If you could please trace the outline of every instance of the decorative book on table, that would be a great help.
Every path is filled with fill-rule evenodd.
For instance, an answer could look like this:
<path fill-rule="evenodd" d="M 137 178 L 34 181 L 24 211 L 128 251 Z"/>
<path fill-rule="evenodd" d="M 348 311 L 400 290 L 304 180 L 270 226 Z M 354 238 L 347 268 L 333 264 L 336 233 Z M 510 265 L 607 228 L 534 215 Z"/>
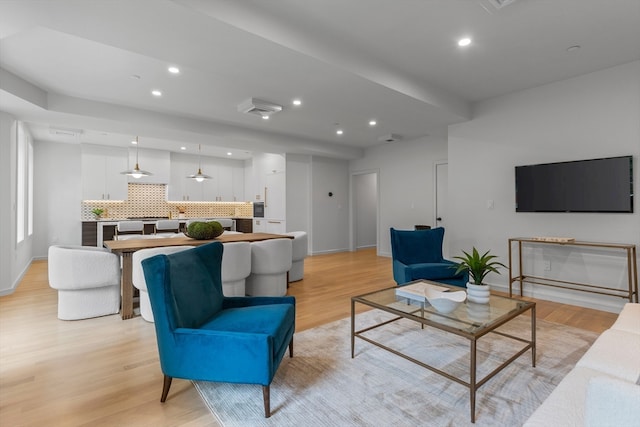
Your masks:
<path fill-rule="evenodd" d="M 398 296 L 422 302 L 426 302 L 425 291 L 427 287 L 434 290 L 444 292 L 449 291 L 449 287 L 440 286 L 423 281 L 418 281 L 407 285 L 403 285 L 399 286 L 396 290 L 396 296 Z"/>

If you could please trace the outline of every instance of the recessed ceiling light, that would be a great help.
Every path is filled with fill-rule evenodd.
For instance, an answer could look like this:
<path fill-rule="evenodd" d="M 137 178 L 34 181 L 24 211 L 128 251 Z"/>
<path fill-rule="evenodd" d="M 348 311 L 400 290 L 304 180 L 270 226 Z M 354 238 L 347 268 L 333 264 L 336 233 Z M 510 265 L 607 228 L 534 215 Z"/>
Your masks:
<path fill-rule="evenodd" d="M 467 38 L 463 38 L 458 41 L 458 46 L 463 47 L 470 45 L 472 41 L 471 38 L 465 37 Z"/>
<path fill-rule="evenodd" d="M 265 120 L 269 120 L 269 115 L 265 115 L 267 114 L 263 115 L 262 114 L 262 119 Z"/>
<path fill-rule="evenodd" d="M 377 121 L 375 120 L 370 120 L 369 123 L 370 126 L 375 126 L 377 125 Z"/>
<path fill-rule="evenodd" d="M 296 106 L 300 106 L 302 103 L 303 102 L 299 99 L 294 99 L 292 102 L 292 104 Z"/>
<path fill-rule="evenodd" d="M 158 97 L 162 96 L 162 92 L 159 90 L 152 90 L 151 94 L 157 97 Z"/>
<path fill-rule="evenodd" d="M 185 146 L 181 146 L 180 149 L 182 150 L 186 150 L 186 147 Z"/>
<path fill-rule="evenodd" d="M 343 133 L 344 133 L 342 129 L 338 129 L 337 131 L 336 129 L 336 134 L 339 135 L 343 135 Z"/>
<path fill-rule="evenodd" d="M 227 155 L 230 156 L 232 155 L 232 152 L 227 152 Z"/>
<path fill-rule="evenodd" d="M 180 72 L 179 68 L 174 66 L 170 66 L 168 69 L 169 72 L 173 74 L 179 74 Z"/>
<path fill-rule="evenodd" d="M 131 143 L 131 144 L 136 145 L 138 142 L 136 140 L 132 140 Z"/>

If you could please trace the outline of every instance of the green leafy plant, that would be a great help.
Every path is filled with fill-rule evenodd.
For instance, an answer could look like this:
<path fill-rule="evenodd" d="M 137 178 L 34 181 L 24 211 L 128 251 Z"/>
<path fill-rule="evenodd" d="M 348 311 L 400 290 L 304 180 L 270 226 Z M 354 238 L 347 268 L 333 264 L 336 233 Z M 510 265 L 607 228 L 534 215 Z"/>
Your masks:
<path fill-rule="evenodd" d="M 494 259 L 498 256 L 488 254 L 491 251 L 487 251 L 482 256 L 474 246 L 471 254 L 463 251 L 464 256 L 455 256 L 460 262 L 455 273 L 458 274 L 464 271 L 468 271 L 473 283 L 477 285 L 483 285 L 483 280 L 489 272 L 493 272 L 499 274 L 498 267 L 507 267 Z"/>
<path fill-rule="evenodd" d="M 185 235 L 186 235 L 197 240 L 208 240 L 213 239 L 218 236 L 222 234 L 224 230 L 220 223 L 216 221 L 206 222 L 196 221 L 189 224 L 186 231 Z"/>
<path fill-rule="evenodd" d="M 96 217 L 100 217 L 104 212 L 104 209 L 100 208 L 95 208 L 91 211 Z"/>

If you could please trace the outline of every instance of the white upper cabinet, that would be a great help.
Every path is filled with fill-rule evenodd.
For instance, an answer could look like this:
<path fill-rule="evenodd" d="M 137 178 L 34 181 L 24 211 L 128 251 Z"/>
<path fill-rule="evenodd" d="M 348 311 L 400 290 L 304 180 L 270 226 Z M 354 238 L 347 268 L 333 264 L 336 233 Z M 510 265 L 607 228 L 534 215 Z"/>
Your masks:
<path fill-rule="evenodd" d="M 141 170 L 147 171 L 152 173 L 152 175 L 139 178 L 127 177 L 129 182 L 133 183 L 162 184 L 169 184 L 171 175 L 170 172 L 171 163 L 170 158 L 170 153 L 167 151 L 140 148 L 138 154 L 138 163 Z M 135 168 L 136 163 L 136 148 L 129 148 L 129 169 Z"/>
<path fill-rule="evenodd" d="M 239 165 L 234 165 L 232 168 L 232 188 L 233 188 L 231 201 L 241 202 L 246 201 L 244 192 L 245 184 L 245 180 L 244 163 Z"/>
<path fill-rule="evenodd" d="M 109 147 L 83 144 L 81 157 L 82 169 L 82 194 L 83 200 L 126 200 L 128 196 L 127 176 L 120 174 L 128 168 L 128 154 L 126 148 Z"/>
<path fill-rule="evenodd" d="M 233 169 L 231 165 L 225 164 L 220 164 L 217 169 L 217 186 L 218 192 L 216 200 L 221 201 L 234 201 L 233 190 Z"/>

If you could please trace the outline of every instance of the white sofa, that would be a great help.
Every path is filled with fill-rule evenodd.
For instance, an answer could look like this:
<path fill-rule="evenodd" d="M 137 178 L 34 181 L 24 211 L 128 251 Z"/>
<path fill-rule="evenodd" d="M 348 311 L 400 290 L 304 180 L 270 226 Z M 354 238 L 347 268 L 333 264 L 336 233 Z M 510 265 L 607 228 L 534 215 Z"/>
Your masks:
<path fill-rule="evenodd" d="M 623 427 L 640 426 L 640 303 L 627 303 L 611 328 L 602 333 L 590 348 L 542 404 L 525 423 L 525 427 L 571 426 L 604 427 L 608 426 Z"/>

